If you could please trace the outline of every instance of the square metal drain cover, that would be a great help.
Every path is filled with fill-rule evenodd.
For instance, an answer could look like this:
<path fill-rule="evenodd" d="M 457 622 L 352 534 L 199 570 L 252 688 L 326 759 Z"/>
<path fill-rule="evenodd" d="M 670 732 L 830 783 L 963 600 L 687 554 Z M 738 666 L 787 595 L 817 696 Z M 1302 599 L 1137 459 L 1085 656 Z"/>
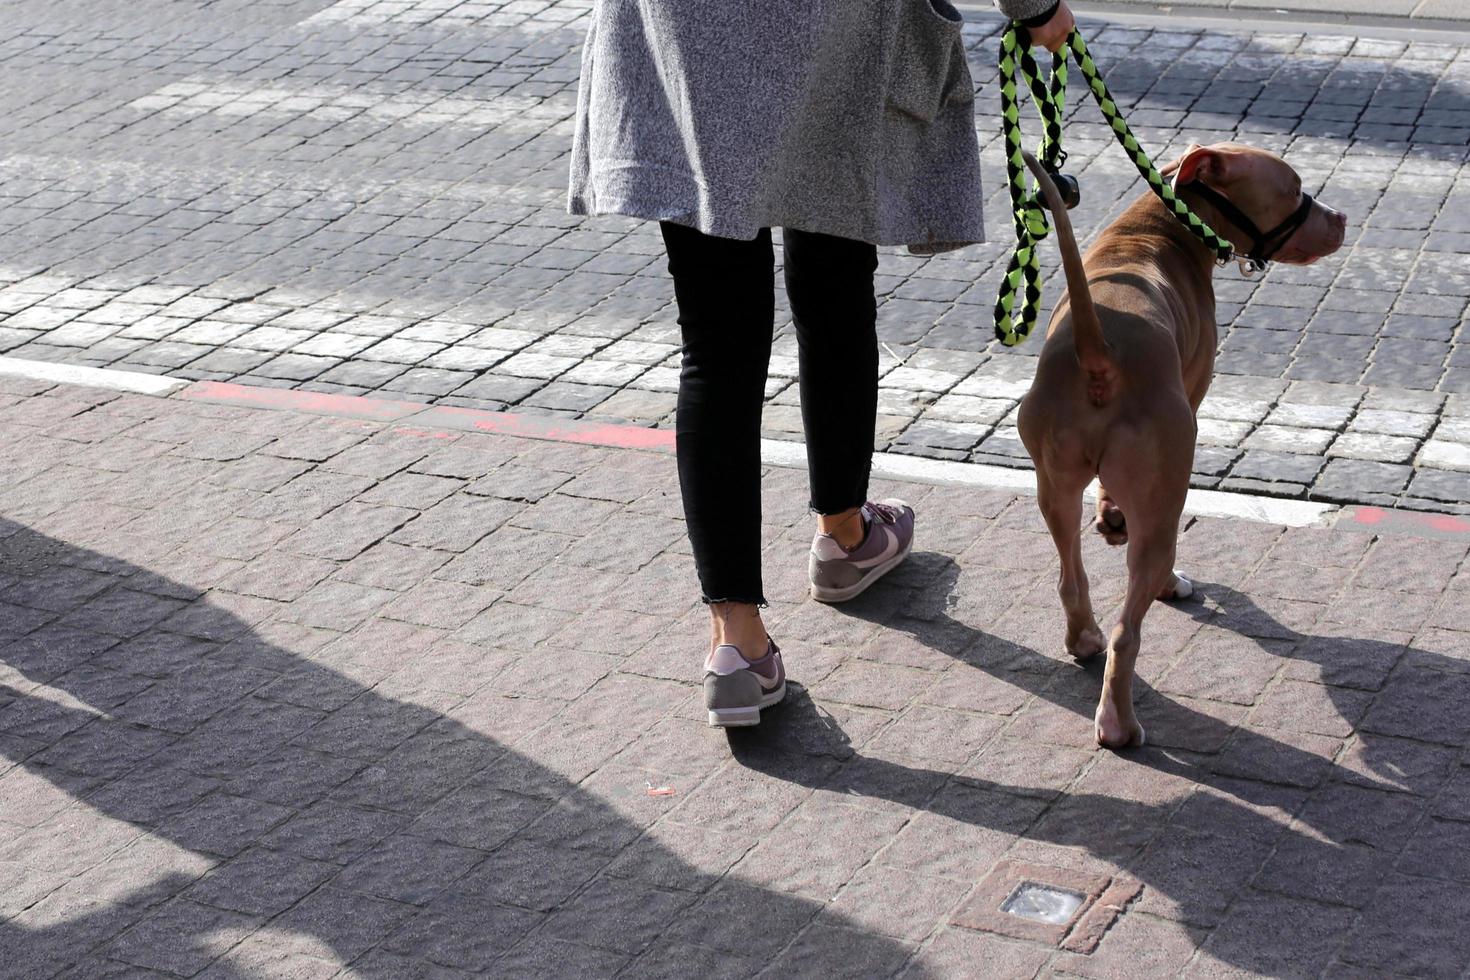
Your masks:
<path fill-rule="evenodd" d="M 1094 951 L 1112 924 L 1141 892 L 1143 885 L 1134 879 L 1026 863 L 1002 858 L 991 868 L 951 919 L 955 926 L 1014 938 L 1045 943 L 1068 951 L 1086 954 Z"/>
<path fill-rule="evenodd" d="M 1079 893 L 1029 881 L 1024 881 L 1016 886 L 1000 907 L 1001 911 L 1021 918 L 1053 925 L 1064 925 L 1068 923 L 1087 897 Z"/>

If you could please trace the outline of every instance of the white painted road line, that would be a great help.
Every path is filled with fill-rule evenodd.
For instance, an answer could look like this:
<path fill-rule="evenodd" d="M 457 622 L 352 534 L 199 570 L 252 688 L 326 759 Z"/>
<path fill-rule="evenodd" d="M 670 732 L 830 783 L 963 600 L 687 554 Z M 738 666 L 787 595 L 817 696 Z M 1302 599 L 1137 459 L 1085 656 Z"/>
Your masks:
<path fill-rule="evenodd" d="M 33 380 L 125 391 L 153 395 L 166 395 L 188 385 L 189 381 L 144 373 L 86 367 L 0 356 L 0 375 L 25 378 Z"/>
<path fill-rule="evenodd" d="M 1035 495 L 1036 481 L 1033 470 L 982 464 L 929 459 L 899 454 L 875 453 L 872 474 L 895 479 L 918 480 L 961 484 Z"/>
<path fill-rule="evenodd" d="M 939 460 L 890 453 L 874 453 L 872 472 L 874 476 L 905 480 L 974 487 L 1035 495 L 1035 476 L 1033 470 Z M 1189 515 L 1240 519 L 1292 527 L 1327 525 L 1340 508 L 1336 505 L 1198 489 L 1191 489 L 1186 499 L 1185 513 Z M 799 443 L 762 439 L 762 460 L 769 465 L 805 467 L 805 446 Z M 1086 498 L 1095 499 L 1096 481 L 1086 491 Z"/>
<path fill-rule="evenodd" d="M 1341 510 L 1339 505 L 1299 500 L 1267 497 L 1192 488 L 1188 493 L 1184 510 L 1188 515 L 1241 519 L 1293 527 L 1327 526 Z"/>
<path fill-rule="evenodd" d="M 1035 474 L 1029 469 L 1014 469 L 990 465 L 937 460 L 899 454 L 874 453 L 871 475 L 892 479 L 970 486 L 1035 494 Z M 760 442 L 762 459 L 766 464 L 800 468 L 806 466 L 806 449 L 803 443 L 764 439 Z"/>

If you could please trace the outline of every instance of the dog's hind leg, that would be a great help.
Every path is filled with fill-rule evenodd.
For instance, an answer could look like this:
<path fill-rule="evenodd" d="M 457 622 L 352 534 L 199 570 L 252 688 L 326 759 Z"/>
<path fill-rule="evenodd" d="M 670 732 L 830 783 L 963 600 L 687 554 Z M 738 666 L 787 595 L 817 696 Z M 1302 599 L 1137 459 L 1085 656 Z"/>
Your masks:
<path fill-rule="evenodd" d="M 1170 575 L 1174 548 L 1174 527 L 1165 526 L 1142 529 L 1136 526 L 1128 547 L 1127 559 L 1129 582 L 1120 618 L 1111 635 L 1101 697 L 1095 716 L 1096 739 L 1099 745 L 1113 749 L 1144 744 L 1145 733 L 1135 714 L 1132 697 L 1132 684 L 1141 643 L 1141 626 L 1146 613 Z"/>
<path fill-rule="evenodd" d="M 1091 604 L 1088 580 L 1082 559 L 1080 519 L 1082 511 L 1082 493 L 1089 476 L 1085 473 L 1062 474 L 1060 479 L 1039 467 L 1037 475 L 1039 505 L 1057 548 L 1060 560 L 1058 592 L 1067 620 L 1065 647 L 1067 654 L 1079 660 L 1087 659 L 1103 651 L 1106 645 Z"/>
<path fill-rule="evenodd" d="M 1175 432 L 1160 432 L 1150 452 L 1136 443 L 1104 460 L 1104 474 L 1120 477 L 1113 481 L 1121 504 L 1131 516 L 1131 530 L 1127 553 L 1128 586 L 1119 620 L 1110 638 L 1103 688 L 1095 717 L 1096 739 L 1103 747 L 1116 748 L 1144 744 L 1144 731 L 1135 714 L 1132 697 L 1132 683 L 1141 642 L 1141 625 L 1152 603 L 1164 592 L 1182 587 L 1182 581 L 1173 570 L 1178 530 L 1188 485 L 1188 466 L 1152 473 L 1148 479 L 1129 481 L 1126 473 L 1149 473 L 1145 460 L 1171 457 L 1158 451 L 1168 446 L 1174 449 L 1176 460 L 1179 446 L 1171 444 L 1192 436 L 1192 425 Z"/>

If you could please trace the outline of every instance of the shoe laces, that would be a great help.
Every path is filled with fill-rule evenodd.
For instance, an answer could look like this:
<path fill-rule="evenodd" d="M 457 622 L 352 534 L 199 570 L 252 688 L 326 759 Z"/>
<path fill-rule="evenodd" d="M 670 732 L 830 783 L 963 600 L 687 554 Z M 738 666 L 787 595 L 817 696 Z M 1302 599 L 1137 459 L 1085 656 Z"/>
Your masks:
<path fill-rule="evenodd" d="M 879 520 L 886 524 L 897 524 L 900 514 L 898 509 L 885 504 L 870 501 L 865 503 L 861 509 L 869 521 Z"/>

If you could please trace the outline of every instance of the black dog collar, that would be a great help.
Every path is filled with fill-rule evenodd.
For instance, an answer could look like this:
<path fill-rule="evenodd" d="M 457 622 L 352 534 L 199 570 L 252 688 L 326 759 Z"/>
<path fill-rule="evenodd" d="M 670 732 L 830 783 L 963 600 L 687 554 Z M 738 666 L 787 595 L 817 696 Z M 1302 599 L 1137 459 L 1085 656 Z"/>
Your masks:
<path fill-rule="evenodd" d="M 1221 194 L 1199 179 L 1183 185 L 1195 190 L 1219 211 L 1228 220 L 1252 238 L 1251 247 L 1244 253 L 1244 257 L 1256 271 L 1264 270 L 1268 262 L 1306 221 L 1313 205 L 1313 197 L 1303 190 L 1300 204 L 1292 214 L 1270 231 L 1262 232 L 1252 219 Z"/>

